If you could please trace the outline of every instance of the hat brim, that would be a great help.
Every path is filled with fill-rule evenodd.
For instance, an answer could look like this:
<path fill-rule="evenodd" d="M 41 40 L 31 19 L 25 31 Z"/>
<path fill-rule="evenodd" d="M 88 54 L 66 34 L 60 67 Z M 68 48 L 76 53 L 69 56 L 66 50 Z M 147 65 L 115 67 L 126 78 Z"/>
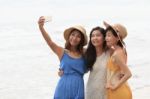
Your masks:
<path fill-rule="evenodd" d="M 124 48 L 126 48 L 120 36 L 119 35 L 118 31 L 117 30 L 114 26 L 107 23 L 106 22 L 107 26 L 105 25 L 107 29 L 107 27 L 111 27 L 116 33 L 118 38 L 119 38 L 119 40 Z"/>
<path fill-rule="evenodd" d="M 74 29 L 79 31 L 83 34 L 84 38 L 84 45 L 88 44 L 87 43 L 87 38 L 86 31 L 82 29 L 83 30 L 79 29 L 82 27 L 78 28 L 80 27 L 71 27 L 67 29 L 64 31 L 64 39 L 67 41 L 69 38 L 70 34 Z"/>

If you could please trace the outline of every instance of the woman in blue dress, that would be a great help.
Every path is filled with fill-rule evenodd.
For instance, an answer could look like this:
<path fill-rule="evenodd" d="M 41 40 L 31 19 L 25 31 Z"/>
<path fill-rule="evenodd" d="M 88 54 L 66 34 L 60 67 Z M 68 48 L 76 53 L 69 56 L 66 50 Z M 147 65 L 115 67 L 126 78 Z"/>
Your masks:
<path fill-rule="evenodd" d="M 52 40 L 44 28 L 44 23 L 45 19 L 42 15 L 42 17 L 40 17 L 38 22 L 40 31 L 41 31 L 42 35 L 50 48 L 51 48 L 58 57 L 60 61 L 60 65 L 61 71 L 62 69 L 64 73 L 63 76 L 61 76 L 56 88 L 54 96 L 54 99 L 84 99 L 84 85 L 83 76 L 86 71 L 86 68 L 84 60 L 82 54 L 83 56 L 83 46 L 87 44 L 87 37 L 85 29 L 81 26 L 74 26 L 69 28 L 64 31 L 64 37 L 66 41 L 65 48 L 63 48 L 59 46 L 54 42 Z"/>

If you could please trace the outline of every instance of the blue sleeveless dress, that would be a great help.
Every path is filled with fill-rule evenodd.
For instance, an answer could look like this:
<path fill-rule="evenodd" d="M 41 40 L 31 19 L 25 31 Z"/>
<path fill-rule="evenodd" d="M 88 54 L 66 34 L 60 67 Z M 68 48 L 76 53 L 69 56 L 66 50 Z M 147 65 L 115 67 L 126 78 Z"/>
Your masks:
<path fill-rule="evenodd" d="M 84 61 L 83 57 L 79 58 L 73 58 L 66 53 L 68 52 L 64 52 L 64 56 L 63 54 L 61 61 L 60 62 L 60 67 L 64 72 L 64 73 L 61 77 L 57 85 L 54 96 L 54 99 L 84 99 L 84 85 L 83 76 L 86 70 L 85 62 Z"/>

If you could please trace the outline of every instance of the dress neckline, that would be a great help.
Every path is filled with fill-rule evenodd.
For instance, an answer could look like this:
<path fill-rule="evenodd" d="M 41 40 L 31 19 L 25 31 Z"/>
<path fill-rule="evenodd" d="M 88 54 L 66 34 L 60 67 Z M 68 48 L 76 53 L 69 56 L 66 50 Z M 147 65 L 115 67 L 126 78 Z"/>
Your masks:
<path fill-rule="evenodd" d="M 69 58 L 74 59 L 81 59 L 82 57 L 83 56 L 77 57 L 78 58 L 73 57 L 66 52 L 65 53 Z"/>
<path fill-rule="evenodd" d="M 104 51 L 101 55 L 97 56 L 97 58 L 98 58 L 102 57 L 105 53 Z"/>

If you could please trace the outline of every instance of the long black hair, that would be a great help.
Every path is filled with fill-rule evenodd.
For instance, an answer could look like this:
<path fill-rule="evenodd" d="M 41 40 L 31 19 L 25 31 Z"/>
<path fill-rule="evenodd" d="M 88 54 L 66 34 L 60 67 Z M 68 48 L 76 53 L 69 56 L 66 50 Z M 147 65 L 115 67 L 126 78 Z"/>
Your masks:
<path fill-rule="evenodd" d="M 91 40 L 92 35 L 93 31 L 97 30 L 101 32 L 99 33 L 102 33 L 104 41 L 103 44 L 103 48 L 104 50 L 106 46 L 105 37 L 106 33 L 104 29 L 104 28 L 98 26 L 94 28 L 93 28 L 90 33 L 90 40 L 86 51 L 84 55 L 85 60 L 86 64 L 88 70 L 92 70 L 92 68 L 96 60 L 97 55 L 96 54 L 96 49 L 92 43 Z"/>

